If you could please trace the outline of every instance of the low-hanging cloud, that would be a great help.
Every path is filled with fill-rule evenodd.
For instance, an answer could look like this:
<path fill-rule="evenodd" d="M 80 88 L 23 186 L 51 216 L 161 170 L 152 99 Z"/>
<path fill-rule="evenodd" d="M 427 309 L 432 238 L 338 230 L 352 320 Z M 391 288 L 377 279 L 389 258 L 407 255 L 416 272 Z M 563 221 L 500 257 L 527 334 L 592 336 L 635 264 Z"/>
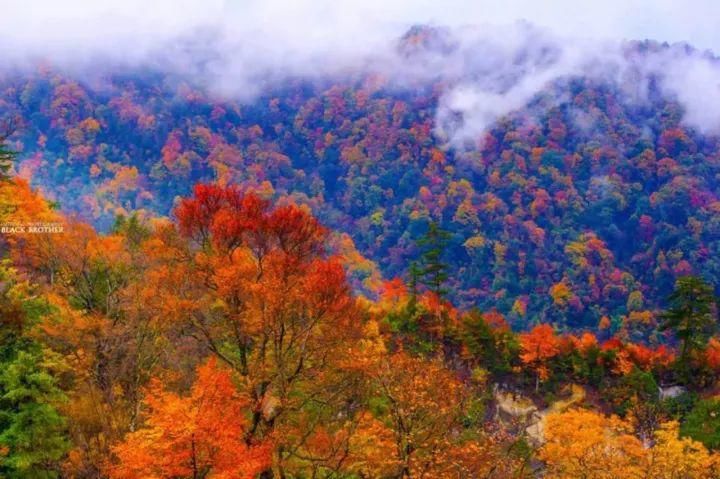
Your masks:
<path fill-rule="evenodd" d="M 519 23 L 516 27 L 520 41 L 504 44 L 501 55 L 490 55 L 501 60 L 491 63 L 493 71 L 479 79 L 475 78 L 473 69 L 465 70 L 440 99 L 436 129 L 439 136 L 447 139 L 452 146 L 476 145 L 482 133 L 500 117 L 525 106 L 540 92 L 561 80 L 573 77 L 581 77 L 612 84 L 619 87 L 625 101 L 638 105 L 649 102 L 650 85 L 653 81 L 663 94 L 678 101 L 684 110 L 684 123 L 706 134 L 720 135 L 720 60 L 710 52 L 697 50 L 683 43 L 668 45 L 652 44 L 644 50 L 621 40 L 586 40 L 576 37 L 559 38 L 546 31 L 540 31 Z M 471 51 L 483 50 L 470 44 L 465 46 Z M 568 99 L 555 96 L 555 104 Z M 488 41 L 480 40 L 487 46 Z"/>
<path fill-rule="evenodd" d="M 246 100 L 290 77 L 318 78 L 379 73 L 405 87 L 438 80 L 446 86 L 438 105 L 436 132 L 454 146 L 472 143 L 498 118 L 521 107 L 549 84 L 566 76 L 583 75 L 620 83 L 631 101 L 644 101 L 650 76 L 659 78 L 662 90 L 678 99 L 686 110 L 685 122 L 705 132 L 720 133 L 720 81 L 720 65 L 710 54 L 678 47 L 661 49 L 637 59 L 626 56 L 624 40 L 637 39 L 685 41 L 702 49 L 711 48 L 720 51 L 720 35 L 713 22 L 720 12 L 720 7 L 708 0 L 688 1 L 680 5 L 670 0 L 608 1 L 587 6 L 572 0 L 539 1 L 509 0 L 500 5 L 490 0 L 451 0 L 444 2 L 421 0 L 234 0 L 97 0 L 93 1 L 5 0 L 0 18 L 0 57 L 6 66 L 24 68 L 42 60 L 76 73 L 108 68 L 147 66 L 194 78 L 218 94 Z M 412 25 L 438 25 L 428 43 L 415 53 L 398 47 L 400 38 Z"/>

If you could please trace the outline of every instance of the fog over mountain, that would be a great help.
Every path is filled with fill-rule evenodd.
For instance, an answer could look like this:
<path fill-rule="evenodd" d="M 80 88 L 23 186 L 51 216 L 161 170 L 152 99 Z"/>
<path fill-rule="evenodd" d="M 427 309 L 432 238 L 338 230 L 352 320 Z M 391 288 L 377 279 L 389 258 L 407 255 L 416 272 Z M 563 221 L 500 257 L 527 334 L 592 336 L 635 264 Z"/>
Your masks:
<path fill-rule="evenodd" d="M 404 88 L 439 79 L 445 85 L 438 112 L 437 132 L 453 146 L 475 141 L 480 133 L 497 118 L 521 106 L 551 82 L 572 75 L 609 79 L 623 85 L 631 101 L 644 102 L 649 82 L 658 77 L 662 89 L 684 104 L 687 124 L 711 133 L 720 129 L 720 109 L 706 106 L 720 104 L 720 66 L 706 49 L 720 48 L 720 36 L 711 21 L 713 2 L 697 1 L 689 5 L 668 1 L 605 2 L 589 6 L 570 1 L 543 2 L 515 1 L 496 6 L 491 2 L 370 1 L 256 1 L 238 2 L 215 0 L 203 2 L 161 0 L 147 5 L 142 1 L 56 2 L 10 0 L 0 21 L 0 47 L 6 67 L 32 68 L 40 61 L 91 80 L 131 66 L 147 66 L 191 80 L 226 98 L 250 101 L 269 87 L 281 85 L 288 78 L 322 79 L 377 74 L 385 76 Z M 439 29 L 431 43 L 412 55 L 398 46 L 398 40 L 414 25 L 426 25 Z M 673 48 L 632 58 L 627 55 L 627 40 L 683 41 Z M 461 115 L 461 121 L 450 127 L 447 118 Z M 682 22 L 689 10 L 698 21 Z"/>

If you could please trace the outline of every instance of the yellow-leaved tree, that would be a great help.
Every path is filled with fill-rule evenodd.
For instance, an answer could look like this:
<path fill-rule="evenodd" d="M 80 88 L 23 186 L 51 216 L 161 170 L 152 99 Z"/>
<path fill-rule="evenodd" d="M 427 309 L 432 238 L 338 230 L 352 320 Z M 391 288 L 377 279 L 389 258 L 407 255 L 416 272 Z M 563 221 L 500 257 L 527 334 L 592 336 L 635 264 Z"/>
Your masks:
<path fill-rule="evenodd" d="M 575 479 L 579 478 L 596 479 L 643 478 L 643 461 L 645 453 L 641 442 L 633 436 L 630 424 L 614 416 L 608 417 L 590 410 L 577 409 L 547 416 L 545 432 L 545 443 L 539 452 L 539 458 L 546 463 L 546 479 Z"/>
<path fill-rule="evenodd" d="M 598 479 L 708 479 L 720 477 L 720 459 L 717 454 L 711 453 L 700 443 L 689 438 L 679 438 L 678 422 L 669 422 L 662 425 L 655 433 L 651 444 L 644 444 L 635 436 L 631 423 L 614 416 L 606 416 L 598 412 L 582 409 L 568 411 L 549 415 L 545 427 L 545 443 L 540 450 L 538 456 L 546 464 L 545 479 L 573 479 L 577 478 Z"/>

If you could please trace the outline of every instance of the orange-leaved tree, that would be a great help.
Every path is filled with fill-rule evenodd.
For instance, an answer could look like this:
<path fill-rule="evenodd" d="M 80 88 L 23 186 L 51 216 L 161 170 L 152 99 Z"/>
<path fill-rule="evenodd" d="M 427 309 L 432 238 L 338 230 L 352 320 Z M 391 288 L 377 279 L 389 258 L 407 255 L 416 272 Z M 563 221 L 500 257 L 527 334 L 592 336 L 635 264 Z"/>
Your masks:
<path fill-rule="evenodd" d="M 197 478 L 252 479 L 270 463 L 270 442 L 251 445 L 246 444 L 245 434 L 249 425 L 247 410 L 250 400 L 238 392 L 232 380 L 230 370 L 219 366 L 215 358 L 211 358 L 208 362 L 197 369 L 197 378 L 188 396 L 182 396 L 165 390 L 158 380 L 153 381 L 145 401 L 148 411 L 145 426 L 127 435 L 124 441 L 113 448 L 117 461 L 107 467 L 110 479 L 163 478 Z"/>
<path fill-rule="evenodd" d="M 383 441 L 392 443 L 393 447 L 386 450 L 384 462 L 367 465 L 363 463 L 361 470 L 382 465 L 384 470 L 367 471 L 365 477 L 419 478 L 453 479 L 459 477 L 523 477 L 523 464 L 519 458 L 507 454 L 505 440 L 498 435 L 489 434 L 466 424 L 471 391 L 438 359 L 426 359 L 400 351 L 389 355 L 380 363 L 372 374 L 380 406 L 377 410 L 379 422 L 373 423 L 373 434 Z"/>
<path fill-rule="evenodd" d="M 153 282 L 147 296 L 156 296 L 157 315 L 182 325 L 183 330 L 235 371 L 251 402 L 252 417 L 246 433 L 246 441 L 251 444 L 273 434 L 277 439 L 273 462 L 274 474 L 281 474 L 288 461 L 315 461 L 315 455 L 304 446 L 321 424 L 328 434 L 345 422 L 339 414 L 349 403 L 348 397 L 358 381 L 349 381 L 342 373 L 348 348 L 362 337 L 363 329 L 358 310 L 339 260 L 327 254 L 328 231 L 305 208 L 288 201 L 275 206 L 252 192 L 242 191 L 236 187 L 200 184 L 195 187 L 194 196 L 183 200 L 175 210 L 179 228 L 167 227 L 153 241 L 161 259 L 147 274 L 161 273 L 162 282 Z M 175 305 L 168 316 L 167 305 Z"/>
<path fill-rule="evenodd" d="M 520 358 L 523 363 L 533 369 L 536 374 L 536 379 L 535 390 L 538 391 L 540 381 L 549 378 L 549 369 L 547 365 L 548 360 L 558 355 L 560 351 L 560 341 L 552 326 L 548 324 L 541 324 L 536 326 L 530 331 L 520 335 L 520 341 L 521 351 Z"/>

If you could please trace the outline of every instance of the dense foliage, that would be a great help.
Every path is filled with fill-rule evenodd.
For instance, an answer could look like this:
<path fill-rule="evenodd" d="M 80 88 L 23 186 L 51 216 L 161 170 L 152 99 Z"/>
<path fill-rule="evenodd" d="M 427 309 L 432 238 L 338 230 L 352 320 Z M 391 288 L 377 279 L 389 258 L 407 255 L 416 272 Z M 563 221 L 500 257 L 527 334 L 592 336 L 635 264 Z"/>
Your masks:
<path fill-rule="evenodd" d="M 425 84 L 402 88 L 377 77 L 328 80 L 324 85 L 293 81 L 246 104 L 222 99 L 170 76 L 148 73 L 123 73 L 83 82 L 44 67 L 32 73 L 5 73 L 0 80 L 0 107 L 18 126 L 10 144 L 20 152 L 18 170 L 68 211 L 79 212 L 103 230 L 109 230 L 117 215 L 139 210 L 165 216 L 198 180 L 241 184 L 265 198 L 289 195 L 308 205 L 325 225 L 348 234 L 362 255 L 376 262 L 386 277 L 408 277 L 409 265 L 423 253 L 417 242 L 432 223 L 451 233 L 443 253 L 451 298 L 462 307 L 498 308 L 518 328 L 546 321 L 575 329 L 607 323 L 614 333 L 626 323 L 642 338 L 658 323 L 657 314 L 678 277 L 698 273 L 714 284 L 720 283 L 720 267 L 715 259 L 720 251 L 718 174 L 720 167 L 717 140 L 683 126 L 680 104 L 652 89 L 643 102 L 628 98 L 625 85 L 569 77 L 546 89 L 522 109 L 503 118 L 473 141 L 449 148 L 435 130 L 441 85 Z M 352 274 L 376 292 L 378 278 L 370 264 L 362 263 Z M 645 42 L 628 48 L 628 59 L 665 47 Z"/>
<path fill-rule="evenodd" d="M 432 81 L 399 85 L 380 77 L 327 78 L 323 84 L 293 80 L 246 103 L 221 98 L 172 76 L 144 71 L 74 78 L 44 66 L 32 72 L 4 72 L 0 77 L 0 352 L 0 476 L 18 479 L 246 478 L 251 479 L 570 478 L 707 479 L 720 477 L 718 286 L 720 282 L 720 152 L 718 140 L 683 126 L 680 105 L 650 84 L 646 99 L 629 98 L 627 85 L 578 77 L 559 79 L 521 108 L 460 145 L 436 127 L 443 86 Z M 665 46 L 645 43 L 627 46 L 628 61 Z M 44 233 L 9 230 L 7 225 L 56 224 Z M 403 39 L 423 49 L 423 28 Z"/>
<path fill-rule="evenodd" d="M 215 184 L 196 184 L 192 196 L 178 200 L 173 221 L 130 217 L 117 222 L 109 234 L 98 234 L 92 227 L 57 212 L 20 178 L 0 185 L 0 222 L 53 221 L 63 225 L 62 233 L 2 235 L 5 262 L 0 267 L 0 472 L 12 478 L 329 478 L 356 479 L 557 477 L 613 478 L 618 477 L 711 479 L 720 472 L 713 393 L 720 377 L 720 342 L 715 335 L 682 349 L 644 345 L 611 335 L 607 329 L 579 334 L 561 333 L 547 322 L 516 334 L 497 310 L 463 312 L 444 299 L 442 288 L 422 290 L 396 279 L 382 282 L 377 301 L 354 295 L 345 272 L 345 257 L 331 253 L 331 232 L 292 199 L 264 200 L 254 190 Z M 700 278 L 684 277 L 675 287 L 676 306 L 716 310 L 715 298 L 687 298 L 687 286 L 705 292 L 708 287 Z M 667 324 L 672 336 L 698 337 L 707 331 L 707 323 Z M 422 241 L 431 253 L 443 232 L 434 226 Z M 420 271 L 438 272 L 437 257 L 425 254 Z M 676 383 L 677 394 L 658 387 L 665 383 Z"/>

